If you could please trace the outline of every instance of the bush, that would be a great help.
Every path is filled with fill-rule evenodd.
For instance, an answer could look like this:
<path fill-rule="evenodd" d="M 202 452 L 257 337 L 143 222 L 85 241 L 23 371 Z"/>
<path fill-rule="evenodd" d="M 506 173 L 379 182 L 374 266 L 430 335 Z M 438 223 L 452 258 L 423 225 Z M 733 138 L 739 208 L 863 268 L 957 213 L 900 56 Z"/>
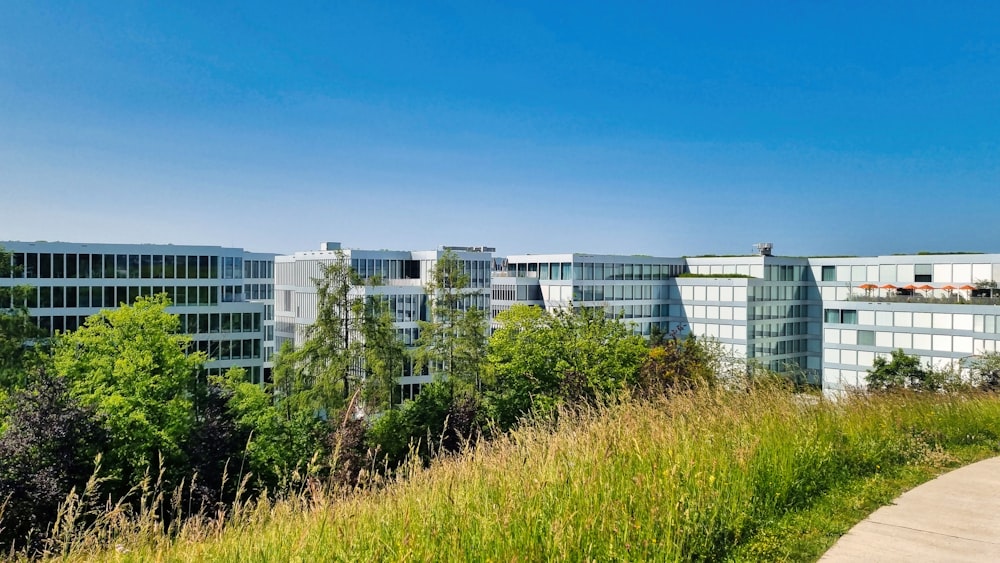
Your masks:
<path fill-rule="evenodd" d="M 55 520 L 60 506 L 72 488 L 82 489 L 94 471 L 94 459 L 105 443 L 106 436 L 95 419 L 92 411 L 81 406 L 69 394 L 64 379 L 42 374 L 32 389 L 16 392 L 8 399 L 5 430 L 0 438 L 0 499 L 6 500 L 0 532 L 0 545 L 5 553 L 14 548 L 36 549 L 41 536 Z"/>

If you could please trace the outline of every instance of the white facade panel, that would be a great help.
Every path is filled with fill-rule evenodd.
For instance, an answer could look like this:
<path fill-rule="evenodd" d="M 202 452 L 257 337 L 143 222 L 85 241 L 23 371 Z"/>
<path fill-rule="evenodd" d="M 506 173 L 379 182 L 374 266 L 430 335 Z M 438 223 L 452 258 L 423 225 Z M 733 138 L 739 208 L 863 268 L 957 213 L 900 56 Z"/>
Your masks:
<path fill-rule="evenodd" d="M 739 287 L 734 287 L 733 290 L 734 294 L 733 301 L 740 303 L 745 303 L 747 300 L 747 289 L 744 285 Z"/>
<path fill-rule="evenodd" d="M 889 311 L 877 311 L 875 324 L 880 327 L 893 327 L 893 312 Z"/>
<path fill-rule="evenodd" d="M 857 330 L 851 329 L 845 329 L 840 331 L 841 343 L 847 345 L 857 345 Z"/>
<path fill-rule="evenodd" d="M 914 348 L 913 343 L 913 337 L 911 333 L 895 332 L 893 338 L 893 347 L 898 348 L 906 349 L 910 349 Z"/>
<path fill-rule="evenodd" d="M 826 328 L 824 331 L 824 342 L 827 344 L 840 344 L 840 330 L 833 328 Z"/>
<path fill-rule="evenodd" d="M 932 328 L 932 314 L 923 312 L 915 312 L 912 316 L 914 328 Z"/>
<path fill-rule="evenodd" d="M 932 335 L 928 334 L 922 334 L 918 333 L 913 335 L 913 348 L 920 350 L 933 350 Z"/>
<path fill-rule="evenodd" d="M 969 331 L 973 330 L 973 315 L 969 314 L 952 314 L 953 322 L 953 326 L 954 330 L 960 330 Z"/>
<path fill-rule="evenodd" d="M 913 326 L 913 314 L 910 312 L 895 312 L 893 326 L 898 327 L 903 327 L 908 328 Z"/>
<path fill-rule="evenodd" d="M 973 282 L 971 264 L 953 264 L 953 278 L 951 282 L 961 284 L 969 284 Z"/>
<path fill-rule="evenodd" d="M 932 349 L 936 352 L 952 352 L 952 338 L 950 335 L 942 334 L 934 334 L 932 337 Z"/>
<path fill-rule="evenodd" d="M 875 312 L 870 310 L 860 310 L 858 313 L 858 323 L 861 325 L 871 326 L 876 324 L 875 319 Z"/>
<path fill-rule="evenodd" d="M 992 264 L 980 264 L 972 264 L 972 277 L 973 281 L 988 280 L 992 279 Z"/>
<path fill-rule="evenodd" d="M 936 283 L 948 283 L 954 281 L 952 278 L 952 264 L 933 264 L 933 281 Z"/>
<path fill-rule="evenodd" d="M 915 282 L 914 269 L 914 264 L 897 264 L 897 282 L 909 284 Z"/>
<path fill-rule="evenodd" d="M 840 363 L 848 365 L 857 365 L 857 351 L 849 349 L 842 349 L 840 355 L 841 362 Z"/>
<path fill-rule="evenodd" d="M 876 346 L 881 347 L 894 347 L 893 338 L 893 333 L 889 332 L 882 331 L 878 331 L 875 336 L 876 342 Z"/>
<path fill-rule="evenodd" d="M 952 339 L 953 347 L 953 351 L 958 353 L 971 354 L 975 352 L 973 344 L 973 338 L 969 336 L 953 336 Z"/>
<path fill-rule="evenodd" d="M 951 330 L 953 326 L 952 319 L 952 315 L 949 313 L 933 313 L 933 329 L 944 329 Z"/>

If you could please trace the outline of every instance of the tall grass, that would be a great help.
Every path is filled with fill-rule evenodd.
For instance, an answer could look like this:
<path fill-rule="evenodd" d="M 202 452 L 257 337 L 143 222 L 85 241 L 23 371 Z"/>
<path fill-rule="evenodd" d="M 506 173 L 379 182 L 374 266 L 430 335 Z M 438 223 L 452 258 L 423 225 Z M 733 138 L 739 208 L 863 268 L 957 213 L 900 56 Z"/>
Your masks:
<path fill-rule="evenodd" d="M 118 532 L 103 530 L 100 543 L 77 540 L 63 555 L 68 560 L 163 561 L 300 561 L 325 560 L 372 561 L 523 561 L 720 560 L 731 556 L 771 522 L 810 505 L 833 487 L 912 464 L 948 464 L 952 448 L 977 447 L 985 454 L 997 450 L 1000 425 L 1000 398 L 983 395 L 912 395 L 857 397 L 836 403 L 801 397 L 774 388 L 746 392 L 702 391 L 674 396 L 670 400 L 637 402 L 562 414 L 557 421 L 522 428 L 499 440 L 470 448 L 463 455 L 438 461 L 427 471 L 414 464 L 389 486 L 335 494 L 314 485 L 282 500 L 245 502 L 220 519 L 207 515 L 190 520 L 171 534 L 134 533 L 117 518 Z"/>

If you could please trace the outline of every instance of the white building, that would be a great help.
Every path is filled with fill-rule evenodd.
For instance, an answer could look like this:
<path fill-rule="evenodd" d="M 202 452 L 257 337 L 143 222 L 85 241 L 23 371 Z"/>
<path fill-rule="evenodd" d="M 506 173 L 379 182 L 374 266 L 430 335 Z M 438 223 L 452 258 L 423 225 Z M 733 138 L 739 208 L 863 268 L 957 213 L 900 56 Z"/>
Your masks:
<path fill-rule="evenodd" d="M 278 349 L 287 340 L 298 346 L 305 341 L 308 327 L 316 320 L 318 303 L 317 292 L 314 280 L 322 276 L 322 266 L 341 258 L 347 260 L 363 281 L 378 278 L 378 283 L 357 288 L 359 295 L 385 295 L 393 314 L 396 327 L 404 344 L 412 347 L 419 335 L 418 320 L 428 321 L 428 298 L 424 289 L 430 280 L 438 259 L 447 251 L 453 252 L 464 265 L 465 271 L 469 276 L 468 305 L 488 312 L 490 308 L 490 289 L 492 255 L 493 249 L 485 247 L 444 247 L 440 250 L 422 251 L 404 251 L 345 249 L 338 243 L 324 243 L 319 251 L 305 251 L 275 258 L 276 324 L 275 338 Z M 403 399 L 412 398 L 419 392 L 420 386 L 433 380 L 429 373 L 414 373 L 411 365 L 407 363 L 400 374 L 401 395 Z"/>
<path fill-rule="evenodd" d="M 193 348 L 205 352 L 209 358 L 206 368 L 213 375 L 234 366 L 244 367 L 252 381 L 261 383 L 269 379 L 273 346 L 273 255 L 247 252 L 239 248 L 137 244 L 92 244 L 57 242 L 29 242 L 7 241 L 0 246 L 12 253 L 12 260 L 19 273 L 16 277 L 0 279 L 0 286 L 25 285 L 31 288 L 26 305 L 33 320 L 42 328 L 53 333 L 73 330 L 82 325 L 86 317 L 105 309 L 133 302 L 137 297 L 166 293 L 173 303 L 168 312 L 179 314 L 183 330 L 193 338 Z"/>
<path fill-rule="evenodd" d="M 600 306 L 632 325 L 637 333 L 648 335 L 654 326 L 664 331 L 688 332 L 717 339 L 735 355 L 822 386 L 830 394 L 865 385 L 865 376 L 876 358 L 900 349 L 935 367 L 965 368 L 970 357 L 1000 350 L 1000 301 L 973 287 L 994 285 L 1000 277 L 1000 254 L 923 255 L 829 258 L 773 257 L 767 244 L 756 255 L 724 257 L 662 258 L 577 254 L 515 255 L 497 263 L 493 281 L 493 316 L 515 303 L 528 303 L 550 308 L 569 305 Z"/>

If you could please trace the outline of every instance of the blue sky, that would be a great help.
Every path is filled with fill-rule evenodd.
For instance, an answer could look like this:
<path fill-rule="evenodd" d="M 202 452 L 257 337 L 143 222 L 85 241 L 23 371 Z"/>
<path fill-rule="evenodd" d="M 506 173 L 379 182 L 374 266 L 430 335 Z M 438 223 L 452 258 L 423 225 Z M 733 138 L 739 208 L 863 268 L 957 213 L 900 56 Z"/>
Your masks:
<path fill-rule="evenodd" d="M 9 0 L 0 3 L 0 239 L 233 245 L 281 253 L 314 248 L 331 239 L 356 248 L 433 248 L 443 244 L 492 244 L 500 253 L 583 252 L 666 255 L 746 253 L 758 241 L 774 241 L 777 255 L 870 254 L 932 250 L 1000 250 L 1000 6 L 994 2 L 759 2 L 638 3 L 545 2 L 447 3 L 385 2 L 53 2 Z"/>

